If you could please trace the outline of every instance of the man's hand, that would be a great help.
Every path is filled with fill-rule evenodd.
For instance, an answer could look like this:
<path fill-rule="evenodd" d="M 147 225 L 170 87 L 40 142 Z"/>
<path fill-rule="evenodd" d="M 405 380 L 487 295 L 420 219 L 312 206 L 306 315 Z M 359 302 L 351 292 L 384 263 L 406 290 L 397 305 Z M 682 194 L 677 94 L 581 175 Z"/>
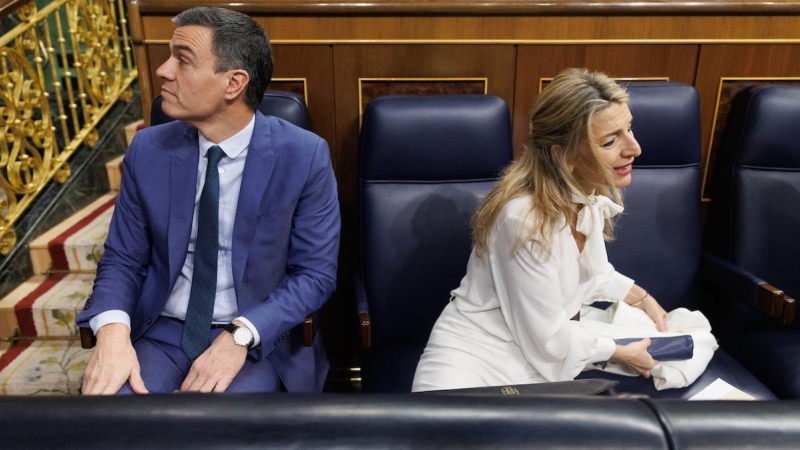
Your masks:
<path fill-rule="evenodd" d="M 610 361 L 621 364 L 625 369 L 633 373 L 638 373 L 645 378 L 649 378 L 651 370 L 657 363 L 647 351 L 651 342 L 649 338 L 644 338 L 643 340 L 635 342 L 622 346 L 617 346 L 616 350 L 610 359 Z"/>
<path fill-rule="evenodd" d="M 133 391 L 138 394 L 144 394 L 148 393 L 140 374 L 140 366 L 130 338 L 130 331 L 127 325 L 120 323 L 110 323 L 100 328 L 97 332 L 97 344 L 91 355 L 85 371 L 82 389 L 82 395 L 111 395 L 116 394 L 125 382 L 129 381 Z"/>
<path fill-rule="evenodd" d="M 230 333 L 223 331 L 212 343 L 210 347 L 197 358 L 192 365 L 187 376 L 181 386 L 179 391 L 212 392 L 224 392 L 232 382 L 243 366 L 247 355 L 247 348 L 234 344 L 233 337 Z M 245 326 L 241 322 L 233 321 L 240 326 Z"/>

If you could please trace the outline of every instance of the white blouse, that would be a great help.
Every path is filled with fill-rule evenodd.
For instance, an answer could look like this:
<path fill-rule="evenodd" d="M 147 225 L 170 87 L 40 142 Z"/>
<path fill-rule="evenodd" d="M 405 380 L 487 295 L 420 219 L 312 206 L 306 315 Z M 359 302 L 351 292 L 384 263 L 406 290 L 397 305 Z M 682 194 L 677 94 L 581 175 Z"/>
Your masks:
<path fill-rule="evenodd" d="M 551 252 L 548 256 L 538 241 L 529 242 L 516 252 L 512 252 L 516 237 L 532 224 L 524 216 L 531 200 L 528 196 L 507 202 L 497 220 L 490 238 L 488 252 L 478 258 L 473 248 L 465 276 L 457 289 L 452 292 L 454 307 L 477 326 L 496 338 L 516 345 L 524 358 L 541 377 L 548 381 L 561 381 L 574 379 L 588 363 L 608 360 L 616 349 L 612 339 L 597 336 L 578 321 L 569 320 L 580 311 L 581 306 L 598 300 L 617 301 L 624 298 L 634 283 L 631 279 L 618 273 L 608 261 L 602 234 L 604 219 L 621 212 L 622 208 L 606 197 L 592 195 L 579 214 L 577 229 L 588 237 L 581 253 L 566 222 L 563 218 L 552 238 Z M 584 203 L 577 194 L 572 201 Z M 471 336 L 465 335 L 463 339 L 468 343 Z"/>

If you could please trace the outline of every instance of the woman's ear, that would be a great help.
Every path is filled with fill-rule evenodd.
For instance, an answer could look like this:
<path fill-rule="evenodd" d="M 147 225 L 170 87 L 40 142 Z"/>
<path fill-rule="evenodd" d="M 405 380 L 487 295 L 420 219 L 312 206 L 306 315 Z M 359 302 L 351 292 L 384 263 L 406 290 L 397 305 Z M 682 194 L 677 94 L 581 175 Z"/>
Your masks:
<path fill-rule="evenodd" d="M 552 145 L 550 148 L 550 152 L 552 160 L 555 162 L 559 161 L 559 154 L 561 151 L 561 146 L 559 145 Z M 571 172 L 573 171 L 574 167 L 572 163 L 568 163 L 567 166 L 568 170 Z"/>
<path fill-rule="evenodd" d="M 240 95 L 244 94 L 246 87 L 249 82 L 249 75 L 246 70 L 236 69 L 230 72 L 226 89 L 225 98 L 231 100 Z"/>

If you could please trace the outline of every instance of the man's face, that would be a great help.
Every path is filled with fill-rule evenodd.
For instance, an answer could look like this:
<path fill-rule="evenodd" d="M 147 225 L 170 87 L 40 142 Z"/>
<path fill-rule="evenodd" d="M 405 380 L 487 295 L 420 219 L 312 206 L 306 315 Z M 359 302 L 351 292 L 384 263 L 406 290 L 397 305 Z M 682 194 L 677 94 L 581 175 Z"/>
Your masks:
<path fill-rule="evenodd" d="M 212 29 L 200 26 L 184 26 L 176 29 L 170 42 L 170 57 L 158 69 L 156 73 L 163 81 L 161 93 L 163 99 L 162 110 L 171 117 L 196 126 L 211 121 L 225 109 L 224 97 L 228 81 L 228 72 L 215 73 L 216 59 L 212 51 Z"/>

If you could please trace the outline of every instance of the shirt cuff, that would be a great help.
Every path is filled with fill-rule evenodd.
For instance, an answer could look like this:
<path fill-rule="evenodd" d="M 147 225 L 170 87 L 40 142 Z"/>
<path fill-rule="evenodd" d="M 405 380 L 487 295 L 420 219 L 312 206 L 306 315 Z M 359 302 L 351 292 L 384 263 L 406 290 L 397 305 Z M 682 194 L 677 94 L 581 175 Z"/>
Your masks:
<path fill-rule="evenodd" d="M 608 361 L 616 350 L 616 344 L 612 338 L 598 336 L 596 343 L 596 352 L 591 361 L 589 362 L 594 363 Z"/>
<path fill-rule="evenodd" d="M 616 271 L 614 271 L 609 275 L 607 280 L 599 290 L 599 296 L 610 301 L 619 301 L 624 299 L 634 284 L 634 280 Z"/>
<path fill-rule="evenodd" d="M 130 321 L 130 316 L 125 311 L 119 310 L 110 310 L 98 314 L 89 320 L 89 324 L 95 336 L 97 335 L 97 331 L 105 325 L 112 323 L 122 323 L 131 328 Z"/>
<path fill-rule="evenodd" d="M 234 320 L 242 322 L 251 332 L 253 335 L 254 341 L 252 347 L 255 347 L 259 345 L 261 340 L 258 331 L 254 325 L 248 319 L 243 316 L 236 317 Z"/>

